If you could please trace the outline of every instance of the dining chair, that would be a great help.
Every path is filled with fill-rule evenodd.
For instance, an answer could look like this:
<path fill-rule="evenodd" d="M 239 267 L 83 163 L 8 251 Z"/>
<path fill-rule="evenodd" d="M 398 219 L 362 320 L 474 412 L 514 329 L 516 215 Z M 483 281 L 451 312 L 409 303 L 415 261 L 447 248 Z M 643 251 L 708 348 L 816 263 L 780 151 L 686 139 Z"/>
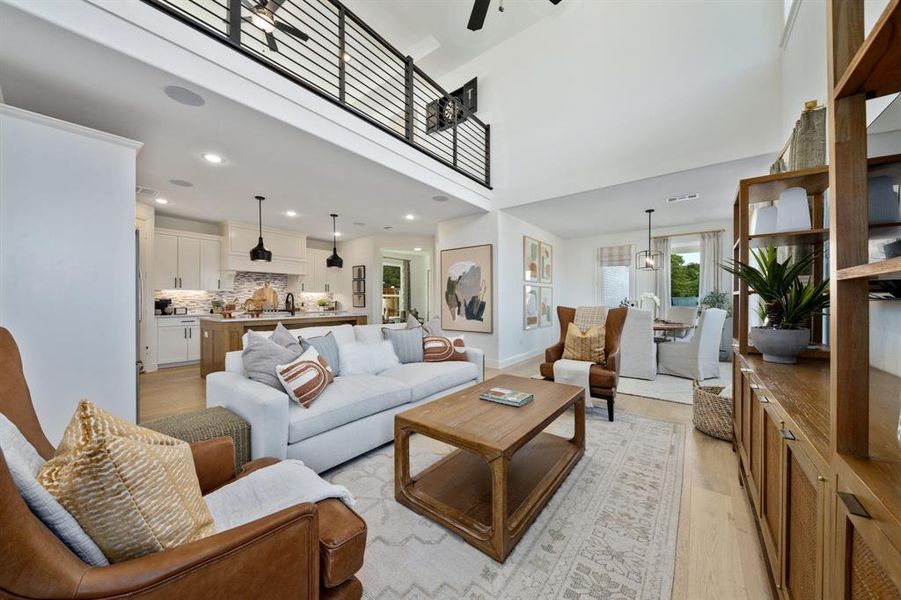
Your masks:
<path fill-rule="evenodd" d="M 683 323 L 696 326 L 698 321 L 698 312 L 697 307 L 671 306 L 667 312 L 667 320 L 672 322 Z M 694 329 L 690 328 L 681 331 L 673 332 L 673 337 L 680 339 L 691 338 Z"/>
<path fill-rule="evenodd" d="M 722 333 L 727 313 L 723 309 L 710 308 L 701 313 L 696 330 L 690 340 L 658 343 L 658 373 L 700 380 L 719 377 L 719 351 Z"/>

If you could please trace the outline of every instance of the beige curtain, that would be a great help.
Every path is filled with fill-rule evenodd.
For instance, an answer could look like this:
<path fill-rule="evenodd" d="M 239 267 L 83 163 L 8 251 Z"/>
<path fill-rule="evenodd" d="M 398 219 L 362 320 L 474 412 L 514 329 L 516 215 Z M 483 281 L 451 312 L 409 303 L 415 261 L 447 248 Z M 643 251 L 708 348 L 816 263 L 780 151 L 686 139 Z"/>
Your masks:
<path fill-rule="evenodd" d="M 706 232 L 701 234 L 700 239 L 700 277 L 699 294 L 701 299 L 711 292 L 719 291 L 721 275 L 720 270 L 720 264 L 722 261 L 722 232 Z"/>
<path fill-rule="evenodd" d="M 667 237 L 654 238 L 653 251 L 661 253 L 661 262 L 660 267 L 656 272 L 656 294 L 660 301 L 660 306 L 658 314 L 659 318 L 666 319 L 669 307 L 671 306 L 671 240 Z"/>

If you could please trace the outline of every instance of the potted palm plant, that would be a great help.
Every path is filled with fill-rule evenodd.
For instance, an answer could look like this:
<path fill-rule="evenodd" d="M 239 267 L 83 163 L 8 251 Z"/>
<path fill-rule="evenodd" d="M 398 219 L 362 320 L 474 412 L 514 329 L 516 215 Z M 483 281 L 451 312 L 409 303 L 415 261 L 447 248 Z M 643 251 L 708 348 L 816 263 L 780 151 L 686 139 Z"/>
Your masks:
<path fill-rule="evenodd" d="M 810 342 L 809 322 L 812 317 L 822 313 L 829 305 L 829 279 L 817 283 L 808 277 L 804 282 L 803 275 L 817 258 L 813 251 L 796 259 L 790 256 L 783 261 L 779 261 L 776 249 L 773 245 L 752 252 L 756 266 L 738 261 L 726 261 L 721 267 L 746 283 L 751 291 L 759 296 L 761 303 L 761 316 L 765 316 L 764 325 L 751 328 L 750 341 L 763 355 L 764 361 L 792 364 L 797 362 L 797 358 Z"/>

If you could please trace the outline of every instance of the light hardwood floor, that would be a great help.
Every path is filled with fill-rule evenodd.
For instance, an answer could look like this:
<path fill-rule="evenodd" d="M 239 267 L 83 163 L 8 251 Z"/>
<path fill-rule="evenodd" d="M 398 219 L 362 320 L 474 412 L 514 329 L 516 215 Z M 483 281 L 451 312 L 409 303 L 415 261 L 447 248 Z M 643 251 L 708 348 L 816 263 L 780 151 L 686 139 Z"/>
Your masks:
<path fill-rule="evenodd" d="M 735 600 L 744 599 L 763 600 L 772 598 L 762 553 L 747 497 L 738 480 L 736 456 L 728 443 L 707 436 L 694 429 L 691 422 L 692 411 L 690 406 L 622 394 L 617 397 L 616 410 L 686 424 L 687 431 L 673 598 L 677 600 Z M 204 380 L 199 377 L 199 365 L 158 370 L 153 373 L 141 375 L 140 420 L 144 421 L 204 407 Z M 502 370 L 487 369 L 486 378 L 503 373 L 525 376 L 537 375 L 539 359 L 535 358 Z"/>

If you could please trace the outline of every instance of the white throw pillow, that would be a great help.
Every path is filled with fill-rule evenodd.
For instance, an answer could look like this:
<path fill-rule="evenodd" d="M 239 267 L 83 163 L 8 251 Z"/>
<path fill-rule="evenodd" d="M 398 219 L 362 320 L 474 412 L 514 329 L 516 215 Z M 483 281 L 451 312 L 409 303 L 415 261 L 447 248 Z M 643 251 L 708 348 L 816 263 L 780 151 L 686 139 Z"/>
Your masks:
<path fill-rule="evenodd" d="M 294 400 L 306 408 L 318 397 L 333 380 L 332 368 L 312 345 L 311 347 L 295 360 L 290 363 L 276 366 L 276 375 L 290 398 Z"/>
<path fill-rule="evenodd" d="M 375 375 L 387 369 L 401 364 L 390 341 L 382 341 L 369 344 L 360 342 L 349 344 L 339 345 L 340 363 L 340 376 L 370 374 Z"/>

